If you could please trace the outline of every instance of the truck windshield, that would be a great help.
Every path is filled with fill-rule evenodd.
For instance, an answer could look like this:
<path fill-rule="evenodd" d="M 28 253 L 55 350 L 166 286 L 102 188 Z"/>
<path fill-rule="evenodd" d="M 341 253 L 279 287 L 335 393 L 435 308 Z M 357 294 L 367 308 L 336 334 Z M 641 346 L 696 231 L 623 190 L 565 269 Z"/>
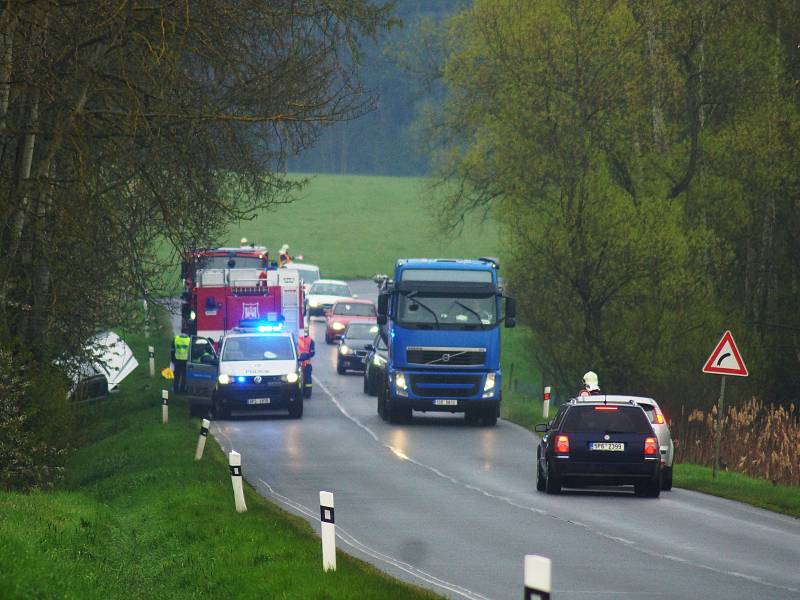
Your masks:
<path fill-rule="evenodd" d="M 218 269 L 239 268 L 260 269 L 266 267 L 266 262 L 262 259 L 257 257 L 237 256 L 233 257 L 223 256 L 204 256 L 196 258 L 196 269 Z M 232 260 L 234 262 L 232 268 L 228 262 Z"/>
<path fill-rule="evenodd" d="M 497 322 L 497 311 L 495 295 L 457 295 L 427 292 L 411 292 L 399 294 L 398 311 L 398 321 L 401 325 L 422 328 L 471 329 L 477 329 L 494 326 Z"/>
<path fill-rule="evenodd" d="M 241 361 L 286 360 L 294 360 L 293 344 L 290 338 L 281 336 L 249 336 L 230 338 L 226 341 L 223 347 L 222 362 Z"/>

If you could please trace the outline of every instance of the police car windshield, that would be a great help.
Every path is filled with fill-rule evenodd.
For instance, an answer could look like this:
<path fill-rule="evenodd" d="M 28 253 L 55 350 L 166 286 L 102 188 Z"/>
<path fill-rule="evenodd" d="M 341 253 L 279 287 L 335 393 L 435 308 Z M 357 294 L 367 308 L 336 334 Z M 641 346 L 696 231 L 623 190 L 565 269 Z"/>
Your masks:
<path fill-rule="evenodd" d="M 333 314 L 337 315 L 358 316 L 376 316 L 375 307 L 371 304 L 360 304 L 343 302 L 339 302 L 334 306 Z"/>
<path fill-rule="evenodd" d="M 196 269 L 217 269 L 240 268 L 260 269 L 265 267 L 265 262 L 262 258 L 254 257 L 236 256 L 232 257 L 224 256 L 207 256 L 198 258 L 196 264 Z M 232 268 L 228 262 L 232 260 L 234 262 Z"/>
<path fill-rule="evenodd" d="M 484 295 L 480 296 L 433 293 L 412 292 L 399 295 L 398 312 L 399 321 L 401 325 L 422 328 L 473 329 L 494 326 L 497 322 L 497 307 L 494 295 Z"/>
<path fill-rule="evenodd" d="M 652 431 L 644 412 L 637 406 L 602 406 L 590 405 L 588 406 L 575 406 L 568 410 L 562 430 L 565 433 L 625 433 L 648 434 Z"/>
<path fill-rule="evenodd" d="M 320 283 L 314 283 L 310 289 L 309 294 L 339 296 L 347 297 L 351 296 L 351 292 L 348 286 L 344 284 Z"/>
<path fill-rule="evenodd" d="M 349 339 L 363 339 L 372 340 L 378 331 L 378 325 L 371 323 L 351 323 L 346 330 L 345 336 Z"/>
<path fill-rule="evenodd" d="M 230 338 L 223 344 L 222 362 L 247 361 L 278 360 L 294 360 L 293 344 L 290 338 L 283 336 L 247 336 Z"/>

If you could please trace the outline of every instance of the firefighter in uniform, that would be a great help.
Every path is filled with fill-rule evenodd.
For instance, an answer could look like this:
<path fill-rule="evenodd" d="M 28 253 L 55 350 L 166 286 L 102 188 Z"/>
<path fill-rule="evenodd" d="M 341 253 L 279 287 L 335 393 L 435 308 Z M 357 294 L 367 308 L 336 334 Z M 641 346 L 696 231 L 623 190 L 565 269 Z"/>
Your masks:
<path fill-rule="evenodd" d="M 304 398 L 310 398 L 312 393 L 313 386 L 312 377 L 312 366 L 310 360 L 308 360 L 303 362 L 302 366 L 303 374 L 303 392 Z M 308 353 L 312 357 L 315 355 L 315 343 L 312 337 L 307 332 L 303 332 L 303 335 L 298 337 L 298 353 Z"/>
<path fill-rule="evenodd" d="M 585 396 L 602 395 L 603 393 L 600 389 L 598 384 L 599 382 L 597 374 L 593 371 L 589 371 L 583 375 L 583 388 L 580 390 L 578 395 L 582 397 Z"/>
<path fill-rule="evenodd" d="M 186 372 L 191 342 L 191 338 L 187 335 L 182 333 L 175 336 L 172 343 L 171 356 L 174 366 L 173 392 L 177 393 L 182 393 L 186 391 Z"/>

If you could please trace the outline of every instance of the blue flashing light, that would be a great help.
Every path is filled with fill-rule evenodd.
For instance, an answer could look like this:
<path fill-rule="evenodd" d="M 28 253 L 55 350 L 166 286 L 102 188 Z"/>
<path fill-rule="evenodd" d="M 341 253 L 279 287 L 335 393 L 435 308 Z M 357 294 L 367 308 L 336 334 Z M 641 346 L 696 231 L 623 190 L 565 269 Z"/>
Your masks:
<path fill-rule="evenodd" d="M 246 378 L 243 376 L 238 376 L 237 379 L 238 382 L 241 383 L 245 382 Z"/>
<path fill-rule="evenodd" d="M 278 332 L 282 331 L 283 327 L 283 323 L 276 323 L 272 324 L 263 324 L 258 326 L 257 331 L 261 333 L 270 332 Z"/>

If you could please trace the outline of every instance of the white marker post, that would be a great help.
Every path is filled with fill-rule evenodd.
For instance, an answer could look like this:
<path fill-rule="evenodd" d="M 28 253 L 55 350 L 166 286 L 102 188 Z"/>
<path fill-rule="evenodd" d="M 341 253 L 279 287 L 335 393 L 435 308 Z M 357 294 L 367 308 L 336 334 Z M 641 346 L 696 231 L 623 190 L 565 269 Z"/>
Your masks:
<path fill-rule="evenodd" d="M 143 298 L 143 306 L 144 316 L 145 320 L 144 327 L 145 338 L 149 338 L 149 323 L 148 304 L 147 300 Z"/>
<path fill-rule="evenodd" d="M 168 390 L 162 388 L 162 423 L 166 425 L 168 422 L 168 399 L 169 395 Z"/>
<path fill-rule="evenodd" d="M 241 466 L 241 455 L 235 451 L 229 452 L 229 465 L 233 490 L 234 491 L 235 507 L 237 512 L 242 513 L 247 511 L 243 490 L 243 486 Z"/>
<path fill-rule="evenodd" d="M 154 346 L 148 346 L 149 362 L 149 373 L 150 377 L 155 377 L 155 365 Z"/>
<path fill-rule="evenodd" d="M 200 432 L 197 443 L 195 455 L 195 460 L 201 460 L 203 456 L 204 450 L 205 445 L 208 434 L 210 423 L 209 419 L 203 419 L 202 422 Z"/>
<path fill-rule="evenodd" d="M 524 600 L 550 600 L 551 584 L 551 559 L 536 555 L 526 555 L 524 559 Z"/>
<path fill-rule="evenodd" d="M 335 530 L 334 497 L 333 493 L 325 491 L 320 491 L 320 513 L 323 567 L 323 571 L 336 571 L 336 551 Z"/>
<path fill-rule="evenodd" d="M 549 410 L 551 390 L 551 386 L 544 387 L 543 402 L 543 416 L 546 420 L 549 415 Z"/>

